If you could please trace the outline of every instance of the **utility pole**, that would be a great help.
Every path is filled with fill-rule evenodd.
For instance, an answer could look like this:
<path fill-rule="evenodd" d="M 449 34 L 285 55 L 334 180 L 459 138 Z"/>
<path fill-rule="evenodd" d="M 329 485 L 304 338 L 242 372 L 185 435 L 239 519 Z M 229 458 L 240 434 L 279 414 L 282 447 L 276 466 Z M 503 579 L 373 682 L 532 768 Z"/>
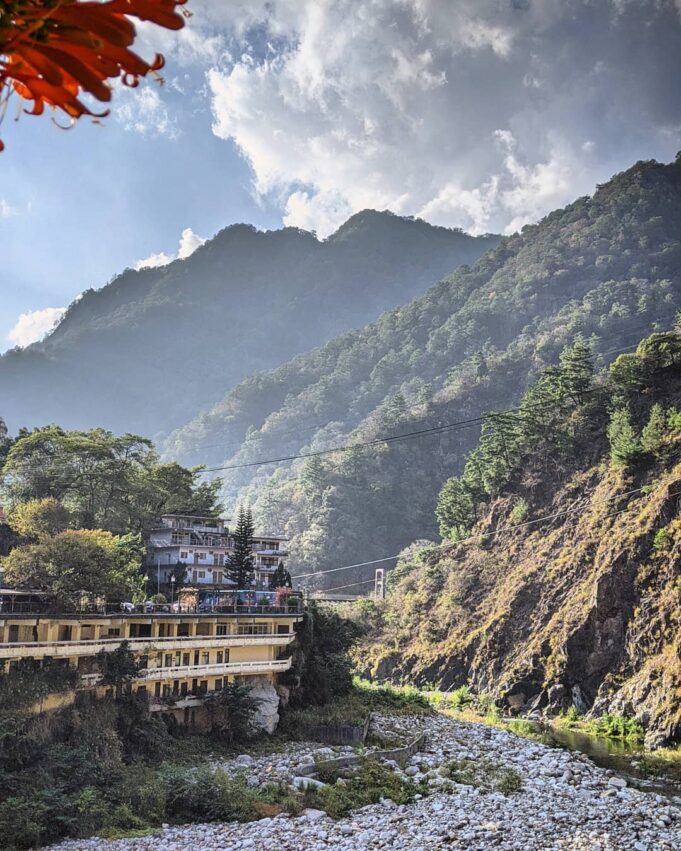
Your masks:
<path fill-rule="evenodd" d="M 385 571 L 382 567 L 375 570 L 375 580 L 374 597 L 377 599 L 383 599 L 385 596 Z"/>

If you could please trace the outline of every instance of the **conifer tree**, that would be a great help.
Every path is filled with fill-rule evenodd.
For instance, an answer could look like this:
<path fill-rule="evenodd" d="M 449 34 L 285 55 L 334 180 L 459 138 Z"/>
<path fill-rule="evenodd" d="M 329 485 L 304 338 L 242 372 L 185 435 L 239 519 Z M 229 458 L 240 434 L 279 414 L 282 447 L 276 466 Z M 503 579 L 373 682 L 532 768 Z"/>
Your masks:
<path fill-rule="evenodd" d="M 591 386 L 594 372 L 592 353 L 590 347 L 582 340 L 577 340 L 573 345 L 564 348 L 560 355 L 560 379 L 561 391 L 576 404 L 583 404 L 585 395 Z"/>
<path fill-rule="evenodd" d="M 254 567 L 253 546 L 254 528 L 251 508 L 240 506 L 238 513 L 237 524 L 233 534 L 234 542 L 234 552 L 230 558 L 227 571 L 229 579 L 236 583 L 237 589 L 245 589 L 251 587 L 254 581 Z"/>
<path fill-rule="evenodd" d="M 607 429 L 607 433 L 610 444 L 610 453 L 612 462 L 617 466 L 626 466 L 634 460 L 640 454 L 640 442 L 634 429 L 629 411 L 625 408 L 618 408 L 613 412 Z"/>
<path fill-rule="evenodd" d="M 282 561 L 280 560 L 275 571 L 270 578 L 269 584 L 271 589 L 288 588 L 292 588 L 292 579 L 290 574 L 286 569 Z"/>
<path fill-rule="evenodd" d="M 656 454 L 661 446 L 665 431 L 666 419 L 662 406 L 657 402 L 652 408 L 649 419 L 642 431 L 641 438 L 641 446 L 644 451 L 652 454 Z"/>

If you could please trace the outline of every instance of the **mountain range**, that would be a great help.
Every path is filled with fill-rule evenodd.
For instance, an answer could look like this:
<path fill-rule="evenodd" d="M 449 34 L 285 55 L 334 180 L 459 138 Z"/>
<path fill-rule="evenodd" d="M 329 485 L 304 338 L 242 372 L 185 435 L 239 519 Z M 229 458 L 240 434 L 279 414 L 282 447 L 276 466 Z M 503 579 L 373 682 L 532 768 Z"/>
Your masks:
<path fill-rule="evenodd" d="M 23 349 L 14 349 L 0 357 L 0 394 L 2 413 L 11 430 L 55 422 L 66 428 L 104 427 L 116 431 L 150 435 L 167 434 L 219 400 L 231 388 L 256 371 L 277 366 L 351 328 L 360 327 L 386 310 L 421 294 L 424 288 L 462 263 L 472 263 L 499 240 L 494 236 L 474 238 L 458 231 L 433 226 L 421 221 L 368 210 L 355 215 L 323 242 L 311 233 L 291 228 L 263 233 L 245 224 L 225 228 L 186 259 L 179 259 L 161 268 L 128 269 L 101 288 L 87 290 L 69 308 L 55 329 L 42 341 Z"/>
<path fill-rule="evenodd" d="M 227 505 L 249 498 L 263 526 L 291 536 L 292 566 L 307 573 L 390 556 L 417 539 L 439 537 L 434 508 L 442 482 L 460 472 L 466 454 L 478 442 L 479 424 L 455 425 L 488 411 L 512 408 L 540 369 L 557 362 L 562 348 L 580 337 L 588 343 L 600 368 L 652 330 L 669 328 L 681 303 L 681 163 L 664 164 L 641 161 L 598 188 L 592 197 L 584 197 L 500 242 L 471 267 L 462 266 L 406 305 L 396 307 L 362 329 L 349 331 L 275 369 L 253 375 L 227 393 L 219 403 L 171 435 L 165 443 L 165 453 L 186 463 L 202 462 L 220 468 Z M 360 569 L 327 578 L 327 587 L 367 580 Z M 358 444 L 428 429 L 428 434 L 362 447 Z M 307 458 L 267 464 L 260 462 L 301 454 Z M 316 454 L 350 444 L 356 447 L 329 454 Z"/>

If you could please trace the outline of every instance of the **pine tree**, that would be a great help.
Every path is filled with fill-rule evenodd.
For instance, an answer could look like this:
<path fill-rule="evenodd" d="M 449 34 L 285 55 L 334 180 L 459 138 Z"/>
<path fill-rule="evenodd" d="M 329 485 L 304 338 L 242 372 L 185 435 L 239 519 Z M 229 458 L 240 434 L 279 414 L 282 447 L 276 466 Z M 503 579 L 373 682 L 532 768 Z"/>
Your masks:
<path fill-rule="evenodd" d="M 594 371 L 593 359 L 590 347 L 583 340 L 577 340 L 574 344 L 563 349 L 560 355 L 560 383 L 562 392 L 576 404 L 583 404 L 586 393 L 591 387 Z"/>
<path fill-rule="evenodd" d="M 245 589 L 251 587 L 254 581 L 254 567 L 253 546 L 254 528 L 251 508 L 241 506 L 238 512 L 237 524 L 233 534 L 234 544 L 234 552 L 230 558 L 227 570 L 228 577 L 236 584 L 237 589 Z"/>
<path fill-rule="evenodd" d="M 641 446 L 644 451 L 652 454 L 656 454 L 661 446 L 665 431 L 666 419 L 662 406 L 657 402 L 652 408 L 648 422 L 642 431 L 641 438 Z"/>
<path fill-rule="evenodd" d="M 456 540 L 466 535 L 475 521 L 476 517 L 475 505 L 472 496 L 465 483 L 460 478 L 452 477 L 445 482 L 439 494 L 436 509 L 436 515 L 439 525 L 440 533 L 443 539 L 451 539 Z"/>
<path fill-rule="evenodd" d="M 640 442 L 636 435 L 629 411 L 625 408 L 619 408 L 612 413 L 607 433 L 610 444 L 611 461 L 617 466 L 626 466 L 637 458 L 640 452 Z"/>
<path fill-rule="evenodd" d="M 269 585 L 271 589 L 288 588 L 292 588 L 292 579 L 290 573 L 286 570 L 282 561 L 280 560 L 275 571 L 270 578 Z"/>

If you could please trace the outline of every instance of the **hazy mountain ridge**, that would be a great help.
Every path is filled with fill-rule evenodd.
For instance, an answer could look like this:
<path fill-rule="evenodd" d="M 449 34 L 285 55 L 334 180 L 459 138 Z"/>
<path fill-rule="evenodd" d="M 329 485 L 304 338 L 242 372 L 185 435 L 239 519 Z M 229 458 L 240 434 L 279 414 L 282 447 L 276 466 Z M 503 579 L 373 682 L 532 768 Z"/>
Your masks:
<path fill-rule="evenodd" d="M 289 228 L 265 233 L 247 225 L 234 225 L 223 230 L 187 258 L 156 269 L 127 270 L 99 290 L 88 290 L 70 307 L 56 329 L 43 342 L 0 356 L 0 389 L 4 415 L 11 428 L 57 422 L 65 427 L 105 426 L 116 431 L 167 432 L 218 400 L 228 389 L 256 370 L 275 366 L 380 313 L 421 293 L 431 282 L 460 264 L 474 261 L 497 237 L 473 238 L 458 231 L 434 227 L 425 222 L 374 211 L 362 211 L 322 243 L 311 233 Z"/>
<path fill-rule="evenodd" d="M 669 328 L 681 303 L 681 166 L 642 161 L 582 199 L 505 239 L 470 268 L 462 268 L 407 305 L 385 313 L 376 323 L 343 335 L 273 371 L 257 374 L 236 387 L 217 405 L 171 436 L 166 445 L 167 453 L 184 461 L 230 466 L 453 422 L 516 404 L 532 376 L 546 364 L 555 363 L 563 346 L 580 334 L 590 341 L 600 366 L 655 327 Z M 268 526 L 291 535 L 294 562 L 317 569 L 393 554 L 414 539 L 436 536 L 435 499 L 443 480 L 460 471 L 464 454 L 475 445 L 478 430 L 470 428 L 337 456 L 278 465 L 255 466 L 225 472 L 225 494 L 229 502 L 239 497 L 254 498 L 256 512 Z M 347 582 L 365 577 L 348 575 Z"/>

